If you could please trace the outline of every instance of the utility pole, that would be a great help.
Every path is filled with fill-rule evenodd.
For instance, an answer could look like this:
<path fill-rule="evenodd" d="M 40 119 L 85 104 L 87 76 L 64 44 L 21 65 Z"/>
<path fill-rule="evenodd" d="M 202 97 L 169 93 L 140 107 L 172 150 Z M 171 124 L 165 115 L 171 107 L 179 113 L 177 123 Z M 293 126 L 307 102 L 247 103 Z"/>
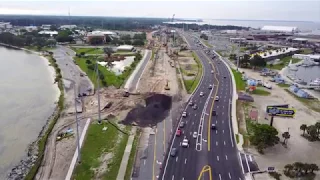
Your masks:
<path fill-rule="evenodd" d="M 81 163 L 81 159 L 80 146 L 80 142 L 79 135 L 80 137 L 79 130 L 79 123 L 77 115 L 77 95 L 76 88 L 76 84 L 77 83 L 73 82 L 74 86 L 74 94 L 75 98 L 74 96 L 75 112 L 76 127 L 77 133 L 77 145 L 78 155 L 78 159 L 77 159 L 79 164 Z"/>
<path fill-rule="evenodd" d="M 96 66 L 97 78 L 97 91 L 98 105 L 98 123 L 101 124 L 101 120 L 100 107 L 100 96 L 99 89 L 100 89 L 99 85 L 100 87 L 99 82 L 100 81 L 99 77 L 98 62 L 96 62 Z"/>

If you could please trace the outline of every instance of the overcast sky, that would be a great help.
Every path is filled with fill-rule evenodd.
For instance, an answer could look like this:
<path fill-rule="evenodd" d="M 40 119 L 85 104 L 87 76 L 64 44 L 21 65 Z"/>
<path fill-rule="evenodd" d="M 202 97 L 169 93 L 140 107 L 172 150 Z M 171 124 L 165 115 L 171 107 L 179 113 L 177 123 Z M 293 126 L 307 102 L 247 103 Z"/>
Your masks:
<path fill-rule="evenodd" d="M 20 1 L 13 0 L 9 1 L 0 0 L 0 14 L 22 14 L 45 15 L 68 15 L 68 8 L 70 8 L 71 15 L 100 16 L 115 16 L 138 17 L 163 17 L 168 18 L 175 14 L 177 18 L 191 18 L 214 19 L 233 19 L 268 20 L 311 21 L 320 21 L 320 0 L 310 1 L 297 1 L 293 0 L 289 1 L 266 1 L 262 0 L 248 1 L 235 0 L 231 1 L 226 0 L 220 1 L 155 1 L 151 0 L 147 1 L 120 0 L 116 1 L 64 1 L 60 0 L 52 1 L 32 1 L 28 0 Z"/>

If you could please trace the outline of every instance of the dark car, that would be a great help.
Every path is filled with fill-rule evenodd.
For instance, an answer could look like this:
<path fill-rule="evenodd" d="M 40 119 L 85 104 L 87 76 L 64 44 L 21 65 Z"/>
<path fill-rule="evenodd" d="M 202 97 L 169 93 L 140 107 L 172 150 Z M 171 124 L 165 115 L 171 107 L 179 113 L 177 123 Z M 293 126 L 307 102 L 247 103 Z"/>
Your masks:
<path fill-rule="evenodd" d="M 181 128 L 183 128 L 185 124 L 183 121 L 179 124 L 180 129 Z"/>
<path fill-rule="evenodd" d="M 197 109 L 197 105 L 195 103 L 192 108 L 195 110 Z"/>
<path fill-rule="evenodd" d="M 226 78 L 226 76 L 223 77 Z"/>
<path fill-rule="evenodd" d="M 216 111 L 214 109 L 212 112 L 212 116 L 216 116 Z"/>
<path fill-rule="evenodd" d="M 176 148 L 172 148 L 170 154 L 170 156 L 175 157 L 177 154 L 177 149 Z"/>
<path fill-rule="evenodd" d="M 215 130 L 216 129 L 216 125 L 214 124 L 212 124 L 211 127 L 212 130 Z"/>

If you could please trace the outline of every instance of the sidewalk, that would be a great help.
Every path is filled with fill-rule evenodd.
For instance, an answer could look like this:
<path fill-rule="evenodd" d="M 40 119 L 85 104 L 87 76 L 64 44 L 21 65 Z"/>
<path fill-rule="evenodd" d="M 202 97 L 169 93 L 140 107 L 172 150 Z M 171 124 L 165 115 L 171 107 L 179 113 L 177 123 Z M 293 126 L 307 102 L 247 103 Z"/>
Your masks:
<path fill-rule="evenodd" d="M 117 180 L 124 180 L 125 174 L 126 172 L 129 159 L 132 148 L 132 146 L 136 132 L 136 128 L 134 125 L 131 130 L 130 135 L 128 139 L 124 154 L 123 155 L 122 159 L 118 173 L 117 178 Z"/>

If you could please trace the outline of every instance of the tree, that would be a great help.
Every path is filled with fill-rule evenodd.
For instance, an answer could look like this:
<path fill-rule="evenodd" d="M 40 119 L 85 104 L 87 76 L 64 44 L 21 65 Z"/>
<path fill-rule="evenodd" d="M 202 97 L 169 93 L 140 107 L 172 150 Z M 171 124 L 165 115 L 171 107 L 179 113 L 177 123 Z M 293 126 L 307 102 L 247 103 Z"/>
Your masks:
<path fill-rule="evenodd" d="M 255 55 L 251 61 L 251 65 L 255 67 L 265 67 L 267 63 L 266 62 L 261 56 L 257 55 Z"/>
<path fill-rule="evenodd" d="M 318 138 L 318 134 L 317 129 L 315 125 L 312 125 L 307 127 L 307 132 L 310 137 L 311 140 L 313 141 L 317 139 Z"/>
<path fill-rule="evenodd" d="M 137 39 L 133 41 L 132 45 L 141 46 L 145 45 L 144 44 L 144 41 L 139 39 Z"/>
<path fill-rule="evenodd" d="M 92 64 L 92 62 L 91 61 L 87 59 L 86 62 L 86 64 Z"/>
<path fill-rule="evenodd" d="M 99 37 L 92 37 L 90 40 L 90 44 L 94 45 L 103 44 L 103 39 Z"/>
<path fill-rule="evenodd" d="M 125 40 L 124 43 L 128 45 L 131 45 L 132 44 L 131 40 Z"/>
<path fill-rule="evenodd" d="M 106 48 L 103 48 L 104 53 L 107 54 L 109 58 L 111 57 L 112 53 L 114 53 L 113 49 L 109 47 L 104 47 Z"/>
<path fill-rule="evenodd" d="M 303 135 L 305 135 L 305 132 L 308 126 L 306 124 L 302 124 L 300 127 L 300 131 L 301 129 L 303 131 Z"/>
<path fill-rule="evenodd" d="M 56 46 L 56 42 L 57 44 L 56 40 L 52 39 L 50 39 L 45 42 L 46 46 L 52 47 Z"/>
<path fill-rule="evenodd" d="M 72 31 L 68 30 L 62 30 L 64 31 L 59 31 L 57 36 L 56 39 L 58 42 L 71 42 L 73 41 L 73 37 L 70 35 L 72 35 Z"/>
<path fill-rule="evenodd" d="M 253 127 L 253 132 L 251 136 L 250 137 L 250 141 L 253 145 L 257 147 L 258 151 L 261 153 L 263 153 L 263 149 L 267 148 L 268 147 L 274 146 L 274 145 L 279 143 L 278 131 L 273 127 L 266 124 L 255 124 Z"/>
<path fill-rule="evenodd" d="M 248 67 L 249 63 L 250 65 L 250 56 L 248 54 L 244 54 L 244 55 L 241 59 L 240 57 L 239 63 L 241 67 L 246 67 L 244 68 Z"/>
<path fill-rule="evenodd" d="M 286 144 L 286 142 L 290 137 L 290 136 L 289 132 L 284 132 L 282 135 L 282 136 L 284 139 L 283 144 Z"/>
<path fill-rule="evenodd" d="M 294 166 L 290 164 L 289 164 L 285 165 L 284 169 L 285 167 L 284 171 L 285 175 L 286 173 L 290 173 L 294 168 Z"/>
<path fill-rule="evenodd" d="M 146 33 L 144 32 L 142 33 L 138 33 L 134 35 L 133 39 L 138 39 L 142 40 L 142 41 L 146 39 Z"/>
<path fill-rule="evenodd" d="M 120 39 L 124 41 L 126 41 L 131 40 L 131 36 L 128 34 L 126 35 L 124 35 L 120 36 Z"/>
<path fill-rule="evenodd" d="M 236 54 L 230 54 L 229 57 L 229 59 L 233 60 L 237 60 L 237 58 Z"/>
<path fill-rule="evenodd" d="M 317 165 L 313 163 L 312 164 L 311 163 L 309 167 L 311 172 L 312 173 L 315 171 L 319 171 L 319 169 L 318 165 Z"/>
<path fill-rule="evenodd" d="M 320 132 L 320 122 L 317 122 L 315 125 L 315 126 L 317 129 L 318 135 Z"/>

